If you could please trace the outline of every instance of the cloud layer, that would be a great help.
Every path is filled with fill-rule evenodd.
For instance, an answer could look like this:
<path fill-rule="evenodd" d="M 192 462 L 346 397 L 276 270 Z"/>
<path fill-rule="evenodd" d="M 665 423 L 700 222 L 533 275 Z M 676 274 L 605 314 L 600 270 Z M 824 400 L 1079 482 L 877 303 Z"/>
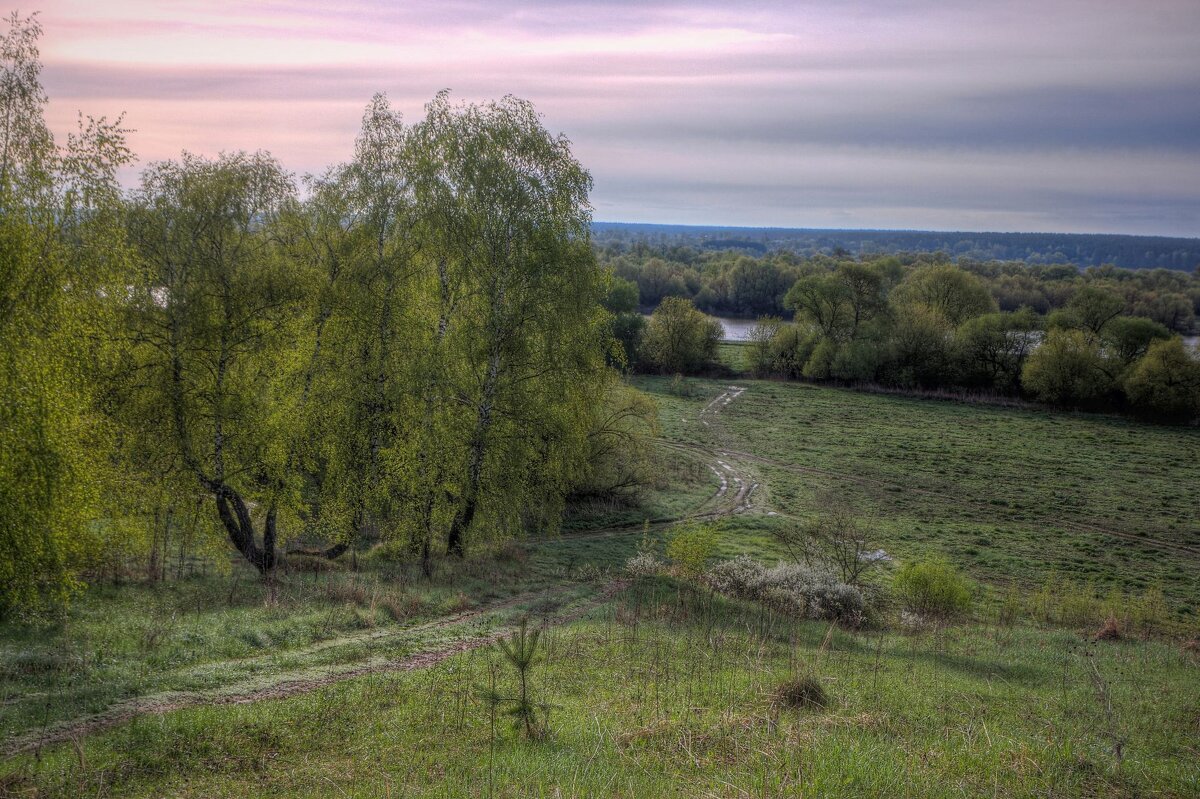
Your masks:
<path fill-rule="evenodd" d="M 1200 234 L 1200 9 L 1193 0 L 990 2 L 948 4 L 931 0 L 876 0 L 872 2 L 531 2 L 349 2 L 338 5 L 310 0 L 171 2 L 51 0 L 44 8 L 43 60 L 54 128 L 65 131 L 78 109 L 94 114 L 125 112 L 143 160 L 169 158 L 181 151 L 267 148 L 297 172 L 315 171 L 349 155 L 362 108 L 373 92 L 385 91 L 412 119 L 441 87 L 469 100 L 516 94 L 534 101 L 551 129 L 566 132 L 594 178 L 597 219 L 675 223 Z"/>

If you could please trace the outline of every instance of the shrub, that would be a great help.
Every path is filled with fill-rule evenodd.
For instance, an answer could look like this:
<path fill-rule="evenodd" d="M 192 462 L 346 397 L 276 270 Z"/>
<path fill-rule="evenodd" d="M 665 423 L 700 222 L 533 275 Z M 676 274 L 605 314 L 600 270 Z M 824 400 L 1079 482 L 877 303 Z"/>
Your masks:
<path fill-rule="evenodd" d="M 30 676 L 70 672 L 80 669 L 83 665 L 81 659 L 73 653 L 64 650 L 30 649 L 6 653 L 4 667 L 0 673 L 16 674 Z"/>
<path fill-rule="evenodd" d="M 1022 371 L 1021 382 L 1026 390 L 1040 400 L 1051 404 L 1067 406 L 1080 404 L 1087 405 L 1101 398 L 1110 390 L 1112 381 L 1105 369 L 1104 359 L 1098 344 L 1078 330 L 1050 330 L 1043 343 L 1027 358 Z"/>
<path fill-rule="evenodd" d="M 1148 587 L 1139 598 L 1132 602 L 1130 610 L 1131 621 L 1145 632 L 1153 632 L 1166 620 L 1168 613 L 1165 596 L 1160 585 L 1156 583 Z"/>
<path fill-rule="evenodd" d="M 949 618 L 969 611 L 973 600 L 973 587 L 969 580 L 961 574 L 947 561 L 937 559 L 904 564 L 897 573 L 894 582 L 894 588 L 906 609 L 924 616 L 940 618 Z"/>
<path fill-rule="evenodd" d="M 754 599 L 756 588 L 766 571 L 765 566 L 747 555 L 743 554 L 729 560 L 723 561 L 713 566 L 705 576 L 706 583 L 719 593 L 736 597 Z"/>
<path fill-rule="evenodd" d="M 626 570 L 631 574 L 637 577 L 642 577 L 653 576 L 661 572 L 664 564 L 651 552 L 647 551 L 641 551 L 626 561 Z"/>
<path fill-rule="evenodd" d="M 523 618 L 518 629 L 512 632 L 508 638 L 500 638 L 495 645 L 516 673 L 518 684 L 518 692 L 516 696 L 503 695 L 496 690 L 494 682 L 486 688 L 480 689 L 479 695 L 489 706 L 493 715 L 501 705 L 511 705 L 506 714 L 511 716 L 517 729 L 524 729 L 527 739 L 543 738 L 548 731 L 547 727 L 548 721 L 539 722 L 539 712 L 545 719 L 549 705 L 534 702 L 530 693 L 530 674 L 533 667 L 545 660 L 544 645 L 541 641 L 541 629 L 528 630 L 528 620 Z"/>
<path fill-rule="evenodd" d="M 1069 580 L 1061 582 L 1059 593 L 1058 621 L 1064 625 L 1076 627 L 1088 627 L 1104 619 L 1104 611 L 1101 601 L 1096 595 L 1094 587 L 1090 585 L 1079 586 Z"/>
<path fill-rule="evenodd" d="M 639 355 L 642 361 L 662 374 L 698 372 L 715 360 L 718 344 L 723 334 L 720 323 L 695 308 L 691 301 L 680 297 L 668 297 L 663 299 L 652 315 L 644 331 Z"/>
<path fill-rule="evenodd" d="M 334 578 L 327 581 L 322 588 L 323 595 L 328 601 L 338 604 L 366 605 L 370 596 L 367 586 L 352 578 L 348 580 L 343 580 Z"/>
<path fill-rule="evenodd" d="M 682 577 L 690 579 L 698 578 L 703 574 L 705 565 L 711 556 L 715 547 L 715 536 L 711 527 L 699 524 L 688 524 L 680 527 L 667 544 L 666 554 L 675 565 Z"/>
<path fill-rule="evenodd" d="M 825 619 L 849 619 L 861 614 L 866 606 L 863 595 L 859 589 L 841 582 L 832 573 L 794 564 L 782 564 L 769 569 L 759 562 L 745 555 L 717 564 L 705 574 L 705 582 L 716 591 L 734 597 L 758 601 L 777 611 L 794 615 Z"/>
<path fill-rule="evenodd" d="M 778 703 L 791 708 L 825 708 L 828 703 L 828 698 L 822 684 L 815 676 L 805 674 L 791 678 L 783 682 L 777 687 L 775 696 Z"/>
<path fill-rule="evenodd" d="M 1015 623 L 1022 613 L 1024 607 L 1021 593 L 1016 585 L 1010 585 L 1006 591 L 997 613 L 997 620 L 1001 625 L 1010 626 Z"/>
<path fill-rule="evenodd" d="M 1179 336 L 1168 340 L 1152 342 L 1144 356 L 1133 366 L 1124 383 L 1125 392 L 1133 408 L 1141 414 L 1170 421 L 1185 421 L 1200 416 L 1200 362 L 1187 348 Z"/>
<path fill-rule="evenodd" d="M 864 603 L 861 591 L 840 581 L 833 573 L 795 564 L 781 564 L 764 572 L 758 591 L 763 595 L 769 594 L 777 598 L 786 597 L 799 612 L 812 618 L 833 619 L 850 619 L 864 610 Z"/>
<path fill-rule="evenodd" d="M 397 595 L 385 595 L 377 600 L 377 604 L 395 621 L 401 621 L 419 615 L 427 610 L 427 603 L 417 596 L 404 592 Z"/>

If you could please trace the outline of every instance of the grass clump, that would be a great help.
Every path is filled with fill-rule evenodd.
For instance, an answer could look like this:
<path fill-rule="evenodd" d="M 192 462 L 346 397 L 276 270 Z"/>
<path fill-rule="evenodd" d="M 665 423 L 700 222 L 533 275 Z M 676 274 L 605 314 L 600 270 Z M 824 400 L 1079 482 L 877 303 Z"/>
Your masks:
<path fill-rule="evenodd" d="M 828 706 L 829 700 L 823 685 L 818 678 L 810 674 L 801 674 L 787 679 L 778 686 L 775 693 L 776 702 L 785 707 L 796 709 L 823 709 Z"/>

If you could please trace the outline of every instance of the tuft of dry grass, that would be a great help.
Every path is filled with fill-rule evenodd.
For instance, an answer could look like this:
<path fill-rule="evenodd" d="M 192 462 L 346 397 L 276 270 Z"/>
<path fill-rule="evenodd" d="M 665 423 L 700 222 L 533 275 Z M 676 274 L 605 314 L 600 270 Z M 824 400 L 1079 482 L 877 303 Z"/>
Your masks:
<path fill-rule="evenodd" d="M 1094 641 L 1110 641 L 1121 640 L 1123 637 L 1118 620 L 1115 616 L 1110 615 L 1107 619 L 1104 624 L 1097 632 L 1094 637 Z"/>
<path fill-rule="evenodd" d="M 775 693 L 775 699 L 777 703 L 786 707 L 798 709 L 825 708 L 829 701 L 823 685 L 818 678 L 809 674 L 803 674 L 787 679 L 777 687 Z"/>

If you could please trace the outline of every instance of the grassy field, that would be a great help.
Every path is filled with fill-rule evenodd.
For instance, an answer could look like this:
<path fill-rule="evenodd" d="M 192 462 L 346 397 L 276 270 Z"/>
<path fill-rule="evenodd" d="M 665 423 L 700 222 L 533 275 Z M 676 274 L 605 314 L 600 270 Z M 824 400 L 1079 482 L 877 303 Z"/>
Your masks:
<path fill-rule="evenodd" d="M 8 752 L 48 735 L 47 744 L 0 761 L 0 796 L 965 796 L 1195 796 L 1200 779 L 1200 659 L 1177 638 L 1154 635 L 1094 644 L 1089 637 L 1120 591 L 1131 602 L 1161 586 L 1167 609 L 1157 630 L 1195 636 L 1200 594 L 1196 485 L 1200 484 L 1200 430 L 1144 426 L 1116 418 L 966 405 L 773 382 L 637 379 L 659 401 L 661 442 L 655 485 L 639 503 L 573 508 L 560 536 L 503 547 L 421 579 L 409 565 L 364 552 L 357 572 L 291 573 L 270 589 L 241 568 L 161 585 L 96 586 L 56 626 L 0 626 L 0 730 Z M 898 560 L 942 554 L 980 581 L 984 599 L 970 621 L 941 630 L 909 629 L 885 602 L 872 625 L 857 631 L 788 618 L 663 577 L 629 581 L 622 564 L 643 545 L 662 551 L 672 519 L 693 518 L 716 525 L 718 556 L 780 557 L 773 533 L 808 517 L 824 491 L 840 492 L 873 518 L 879 545 Z M 526 615 L 547 622 L 545 662 L 534 671 L 535 700 L 549 705 L 549 735 L 527 742 L 480 700 L 481 685 L 512 693 L 515 678 L 488 642 Z M 814 676 L 829 694 L 825 708 L 791 709 L 775 699 L 778 685 L 799 673 Z M 1058 603 L 1093 596 L 1070 620 L 1038 613 L 1038 602 Z M 1018 587 L 1019 619 L 996 621 L 1008 587 Z M 892 565 L 872 577 L 885 586 Z"/>
<path fill-rule="evenodd" d="M 1177 612 L 1192 619 L 1200 612 L 1200 493 L 1200 429 L 1150 426 L 1118 417 L 1006 408 L 856 392 L 795 383 L 739 381 L 745 391 L 719 414 L 719 423 L 708 426 L 697 420 L 706 402 L 727 387 L 726 381 L 690 381 L 688 389 L 695 397 L 672 395 L 670 379 L 642 378 L 638 384 L 661 398 L 664 430 L 669 438 L 731 452 L 729 457 L 762 480 L 762 503 L 778 513 L 804 519 L 813 513 L 817 495 L 831 491 L 846 497 L 876 519 L 880 546 L 901 557 L 940 552 L 990 583 L 1016 581 L 1026 588 L 1040 587 L 1056 576 L 1105 593 L 1113 589 L 1138 593 L 1158 583 Z"/>
<path fill-rule="evenodd" d="M 234 707 L 198 708 L 138 721 L 87 740 L 78 751 L 60 746 L 12 784 L 51 796 L 206 797 L 733 796 L 1194 796 L 1200 772 L 1194 744 L 1200 713 L 1195 694 L 1196 664 L 1175 647 L 1153 643 L 1088 644 L 1070 633 L 978 627 L 925 635 L 835 632 L 826 642 L 827 625 L 794 622 L 678 588 L 662 579 L 634 585 L 608 606 L 569 627 L 547 633 L 544 665 L 534 673 L 534 698 L 549 705 L 549 734 L 528 742 L 475 698 L 481 684 L 512 693 L 514 680 L 491 649 L 474 650 L 421 672 L 363 678 L 283 700 Z M 782 707 L 774 695 L 779 684 L 796 673 L 815 675 L 826 688 L 826 708 Z"/>

